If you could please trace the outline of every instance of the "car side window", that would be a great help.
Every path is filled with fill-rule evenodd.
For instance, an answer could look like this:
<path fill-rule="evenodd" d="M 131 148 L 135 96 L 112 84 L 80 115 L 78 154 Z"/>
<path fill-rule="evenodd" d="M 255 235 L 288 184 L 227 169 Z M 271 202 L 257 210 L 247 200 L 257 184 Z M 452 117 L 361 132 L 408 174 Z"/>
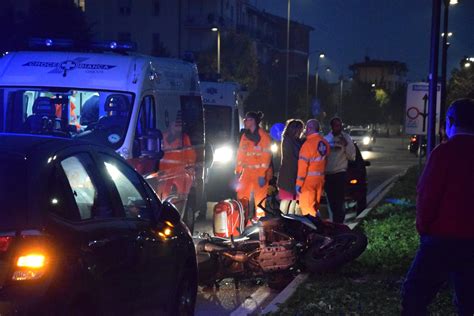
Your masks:
<path fill-rule="evenodd" d="M 122 203 L 126 217 L 131 218 L 137 218 L 147 220 L 151 220 L 153 213 L 147 200 L 147 195 L 139 176 L 133 169 L 120 160 L 105 154 L 100 154 L 104 161 L 105 167 L 119 195 L 121 203 Z"/>
<path fill-rule="evenodd" d="M 51 210 L 58 215 L 64 218 L 72 220 L 86 220 L 94 218 L 107 218 L 113 216 L 113 212 L 106 197 L 105 192 L 93 175 L 96 171 L 92 158 L 87 153 L 81 153 L 66 158 L 60 161 L 55 171 L 55 180 L 52 187 L 53 195 L 50 202 L 52 206 Z M 66 211 L 62 202 L 76 205 L 76 212 Z M 65 176 L 66 181 L 63 180 Z"/>

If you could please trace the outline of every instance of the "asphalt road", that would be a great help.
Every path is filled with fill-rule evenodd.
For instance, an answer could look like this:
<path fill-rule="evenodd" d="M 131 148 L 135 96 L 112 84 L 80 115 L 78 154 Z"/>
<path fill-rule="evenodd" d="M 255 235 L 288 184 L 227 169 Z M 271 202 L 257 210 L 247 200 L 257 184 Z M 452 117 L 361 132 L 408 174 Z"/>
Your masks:
<path fill-rule="evenodd" d="M 408 137 L 402 138 L 378 138 L 372 151 L 362 151 L 363 158 L 371 162 L 371 166 L 367 167 L 368 179 L 369 184 L 367 189 L 369 193 L 388 179 L 404 171 L 409 167 L 417 163 L 418 159 L 407 151 Z M 221 282 L 219 290 L 214 289 L 210 290 L 199 287 L 196 310 L 196 315 L 228 315 L 237 308 L 245 301 L 248 303 L 255 299 L 251 294 L 267 285 L 260 281 L 250 280 L 247 282 L 240 283 L 239 289 L 235 289 L 233 281 L 229 279 Z M 212 232 L 212 204 L 209 205 L 207 216 L 207 220 L 196 224 L 195 231 L 204 232 L 202 231 Z M 266 291 L 266 297 L 264 301 L 268 302 L 279 293 L 272 291 Z"/>
<path fill-rule="evenodd" d="M 399 173 L 402 172 L 411 166 L 418 163 L 418 159 L 412 154 L 408 152 L 407 148 L 409 141 L 408 137 L 402 138 L 378 138 L 372 151 L 362 151 L 363 158 L 371 162 L 371 166 L 367 167 L 368 181 L 368 192 L 370 192 L 386 180 Z"/>

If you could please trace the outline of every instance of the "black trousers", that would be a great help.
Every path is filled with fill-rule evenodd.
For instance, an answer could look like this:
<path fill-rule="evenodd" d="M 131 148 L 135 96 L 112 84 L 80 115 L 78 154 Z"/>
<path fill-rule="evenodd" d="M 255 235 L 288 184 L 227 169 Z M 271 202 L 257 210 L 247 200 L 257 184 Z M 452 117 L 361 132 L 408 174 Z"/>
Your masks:
<path fill-rule="evenodd" d="M 344 198 L 345 192 L 346 172 L 339 172 L 339 173 L 327 175 L 325 177 L 325 184 L 324 189 L 326 193 L 328 202 L 330 207 L 330 211 L 332 214 L 333 222 L 338 223 L 343 223 L 345 218 Z"/>

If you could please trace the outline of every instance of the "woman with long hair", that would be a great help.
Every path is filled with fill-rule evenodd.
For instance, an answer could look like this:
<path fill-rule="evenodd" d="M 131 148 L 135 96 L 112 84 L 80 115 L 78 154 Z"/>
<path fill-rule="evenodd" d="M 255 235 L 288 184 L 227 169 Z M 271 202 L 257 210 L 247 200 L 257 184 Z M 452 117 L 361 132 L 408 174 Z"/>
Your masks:
<path fill-rule="evenodd" d="M 292 200 L 296 199 L 296 195 L 295 186 L 297 175 L 299 153 L 302 143 L 301 135 L 303 131 L 304 127 L 303 121 L 296 119 L 291 119 L 286 122 L 285 128 L 282 134 L 281 157 L 281 165 L 278 178 L 279 196 L 280 200 Z"/>

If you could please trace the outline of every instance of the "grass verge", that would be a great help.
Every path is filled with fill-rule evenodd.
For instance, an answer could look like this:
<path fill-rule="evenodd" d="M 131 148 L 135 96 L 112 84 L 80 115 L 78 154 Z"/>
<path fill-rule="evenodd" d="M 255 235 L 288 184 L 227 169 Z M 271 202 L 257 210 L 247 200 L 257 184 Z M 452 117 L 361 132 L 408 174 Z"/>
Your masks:
<path fill-rule="evenodd" d="M 359 226 L 367 235 L 369 242 L 367 249 L 359 258 L 336 272 L 322 275 L 314 275 L 301 285 L 290 299 L 285 303 L 281 305 L 279 311 L 271 315 L 321 315 L 325 314 L 348 315 L 400 315 L 400 289 L 407 271 L 415 254 L 419 241 L 415 226 L 415 213 L 416 185 L 418 177 L 418 167 L 412 167 L 395 184 L 384 200 L 371 212 Z M 449 288 L 445 288 L 438 296 L 436 300 L 431 306 L 432 315 L 455 315 L 451 300 L 451 292 Z"/>

